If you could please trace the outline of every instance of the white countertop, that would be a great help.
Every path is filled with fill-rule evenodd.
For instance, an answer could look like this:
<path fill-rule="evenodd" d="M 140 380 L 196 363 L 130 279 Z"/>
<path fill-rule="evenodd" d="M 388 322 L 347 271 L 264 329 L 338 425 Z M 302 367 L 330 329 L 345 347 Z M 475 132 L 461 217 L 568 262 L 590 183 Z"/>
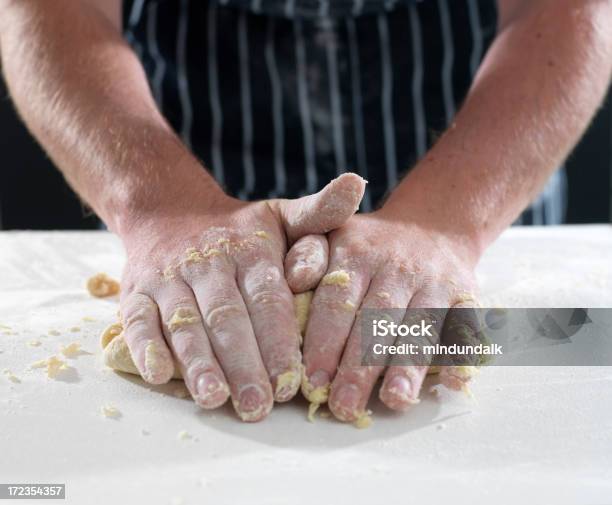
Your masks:
<path fill-rule="evenodd" d="M 102 270 L 119 278 L 124 258 L 118 239 L 104 232 L 20 233 L 0 233 L 0 326 L 0 369 L 10 369 L 21 382 L 13 383 L 0 373 L 0 482 L 66 483 L 68 503 L 226 504 L 376 503 L 399 498 L 410 502 L 513 503 L 526 498 L 552 503 L 610 503 L 612 492 L 612 367 L 492 367 L 485 370 L 472 387 L 476 400 L 445 392 L 440 399 L 425 393 L 421 404 L 408 414 L 392 415 L 374 401 L 374 425 L 365 431 L 322 418 L 312 425 L 305 420 L 306 405 L 302 400 L 275 407 L 269 418 L 260 424 L 241 424 L 228 407 L 212 413 L 200 411 L 191 401 L 171 395 L 180 383 L 154 388 L 135 378 L 114 374 L 101 364 L 98 333 L 115 318 L 117 300 L 93 300 L 83 288 L 87 276 Z M 612 226 L 512 228 L 488 251 L 478 270 L 484 304 L 529 307 L 612 307 Z M 43 370 L 28 370 L 31 363 L 57 353 L 60 345 L 78 341 L 88 353 L 69 361 L 73 369 L 60 380 L 48 379 Z M 108 403 L 120 409 L 122 416 L 115 420 L 103 417 L 99 409 Z M 185 430 L 195 438 L 178 440 L 179 431 Z M 43 343 L 37 348 L 26 344 L 34 339 Z"/>

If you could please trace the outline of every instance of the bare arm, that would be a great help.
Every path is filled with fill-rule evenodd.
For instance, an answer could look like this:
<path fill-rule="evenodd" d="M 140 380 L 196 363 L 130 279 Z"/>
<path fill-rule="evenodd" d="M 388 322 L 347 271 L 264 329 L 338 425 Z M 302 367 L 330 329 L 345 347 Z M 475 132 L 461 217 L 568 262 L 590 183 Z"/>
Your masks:
<path fill-rule="evenodd" d="M 93 1 L 57 0 L 50 2 L 34 0 L 4 1 L 0 2 L 0 46 L 3 72 L 13 99 L 23 119 L 76 191 L 103 219 L 112 230 L 122 234 L 139 219 L 143 212 L 177 199 L 192 187 L 213 199 L 221 195 L 221 190 L 179 141 L 157 109 L 152 97 L 141 65 L 120 34 L 120 0 Z"/>
<path fill-rule="evenodd" d="M 612 1 L 606 0 L 499 0 L 500 12 L 499 33 L 484 61 L 467 98 L 453 125 L 392 195 L 386 206 L 401 215 L 420 213 L 451 234 L 472 238 L 474 251 L 477 255 L 507 227 L 539 192 L 550 175 L 562 162 L 580 138 L 603 98 L 609 83 L 612 70 Z"/>

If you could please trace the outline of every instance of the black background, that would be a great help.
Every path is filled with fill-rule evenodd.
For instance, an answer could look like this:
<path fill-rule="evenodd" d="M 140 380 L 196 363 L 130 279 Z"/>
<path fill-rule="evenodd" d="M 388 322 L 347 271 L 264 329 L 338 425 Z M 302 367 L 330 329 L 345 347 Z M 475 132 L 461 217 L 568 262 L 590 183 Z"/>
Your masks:
<path fill-rule="evenodd" d="M 79 200 L 67 185 L 60 174 L 19 120 L 5 88 L 0 79 L 0 229 L 91 229 L 99 226 L 98 220 Z M 612 99 L 610 95 L 597 115 L 587 133 L 568 161 L 569 197 L 567 223 L 610 223 L 612 214 L 612 110 L 611 103 Z"/>

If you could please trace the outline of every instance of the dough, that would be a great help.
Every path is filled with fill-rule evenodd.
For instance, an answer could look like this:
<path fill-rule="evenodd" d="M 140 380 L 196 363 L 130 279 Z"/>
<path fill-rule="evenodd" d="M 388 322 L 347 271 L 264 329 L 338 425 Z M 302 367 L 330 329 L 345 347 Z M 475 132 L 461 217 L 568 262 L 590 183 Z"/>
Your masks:
<path fill-rule="evenodd" d="M 88 279 L 86 286 L 87 289 L 92 296 L 101 298 L 113 296 L 118 294 L 120 290 L 120 286 L 119 282 L 113 279 L 104 273 L 99 273 Z"/>
<path fill-rule="evenodd" d="M 313 295 L 313 291 L 307 291 L 300 294 L 294 295 L 294 306 L 299 328 L 301 338 L 305 334 L 307 321 L 308 319 L 310 307 Z"/>

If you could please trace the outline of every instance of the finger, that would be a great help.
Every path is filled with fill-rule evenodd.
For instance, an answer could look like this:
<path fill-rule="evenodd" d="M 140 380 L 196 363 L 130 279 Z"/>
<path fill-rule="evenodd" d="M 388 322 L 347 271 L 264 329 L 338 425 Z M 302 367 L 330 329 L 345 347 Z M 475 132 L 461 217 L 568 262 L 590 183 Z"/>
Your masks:
<path fill-rule="evenodd" d="M 300 387 L 301 375 L 300 335 L 293 302 L 293 296 L 284 278 L 281 258 L 268 257 L 256 259 L 252 258 L 238 263 L 237 272 L 237 281 L 248 311 L 261 355 L 271 381 L 275 400 L 279 402 L 287 401 L 294 397 Z"/>
<path fill-rule="evenodd" d="M 224 268 L 216 268 L 207 271 L 201 275 L 196 275 L 191 278 L 191 286 L 196 297 L 204 321 L 204 325 L 217 358 L 229 383 L 234 408 L 242 421 L 253 422 L 261 420 L 270 412 L 273 402 L 272 390 L 265 367 L 260 354 L 246 306 L 236 284 L 234 273 Z"/>
<path fill-rule="evenodd" d="M 152 384 L 162 384 L 167 382 L 172 378 L 174 371 L 173 359 L 164 339 L 157 305 L 148 295 L 140 293 L 131 293 L 122 296 L 121 305 L 121 315 L 124 332 L 124 336 L 134 363 L 143 379 Z"/>
<path fill-rule="evenodd" d="M 305 368 L 301 391 L 310 402 L 319 404 L 327 401 L 329 387 L 336 371 L 355 318 L 357 308 L 361 303 L 370 279 L 369 271 L 357 264 L 350 265 L 346 262 L 332 260 L 331 265 L 316 291 L 311 304 L 309 319 L 304 340 L 303 359 Z"/>
<path fill-rule="evenodd" d="M 329 250 L 328 241 L 326 237 L 322 235 L 308 235 L 298 240 L 291 248 L 287 254 L 284 262 L 285 274 L 287 282 L 293 293 L 297 294 L 313 289 L 318 285 L 328 266 L 328 258 Z"/>
<path fill-rule="evenodd" d="M 476 299 L 472 298 L 465 298 L 450 309 L 445 320 L 441 339 L 443 344 L 448 345 L 456 344 L 460 346 L 475 346 L 479 344 L 486 345 L 487 340 L 483 330 L 484 327 L 478 316 Z M 478 368 L 482 363 L 482 356 L 477 354 L 462 354 L 446 360 L 440 370 L 440 382 L 450 389 L 464 391 L 469 393 L 468 384 L 478 372 Z"/>
<path fill-rule="evenodd" d="M 380 400 L 391 409 L 399 411 L 406 411 L 412 406 L 419 403 L 419 395 L 431 361 L 431 356 L 420 356 L 414 360 L 415 364 L 407 365 L 411 360 L 403 357 L 403 365 L 396 364 L 398 359 L 393 360 L 387 370 L 379 394 Z M 438 342 L 446 312 L 449 305 L 447 293 L 434 287 L 425 287 L 416 293 L 409 304 L 404 321 L 407 324 L 418 324 L 422 321 L 432 325 L 431 337 L 414 341 L 417 345 L 434 344 Z M 401 338 L 398 343 L 402 342 Z"/>
<path fill-rule="evenodd" d="M 323 234 L 340 227 L 357 211 L 365 190 L 366 181 L 354 173 L 346 173 L 333 180 L 318 193 L 294 200 L 277 200 L 269 202 L 271 206 L 276 206 L 288 237 L 291 242 L 310 234 Z"/>
<path fill-rule="evenodd" d="M 385 368 L 383 363 L 379 364 L 380 360 L 373 361 L 371 356 L 366 357 L 367 363 L 363 363 L 365 351 L 370 351 L 374 344 L 392 345 L 396 338 L 390 333 L 375 337 L 370 333 L 362 335 L 363 326 L 361 318 L 374 319 L 385 319 L 398 324 L 402 322 L 406 307 L 410 299 L 411 291 L 407 282 L 389 271 L 375 276 L 363 301 L 359 315 L 353 327 L 337 374 L 332 384 L 328 406 L 337 419 L 344 421 L 358 421 L 367 412 L 367 404 L 377 380 Z"/>
<path fill-rule="evenodd" d="M 204 327 L 195 297 L 189 286 L 182 282 L 173 282 L 162 288 L 157 296 L 157 301 L 161 312 L 166 339 L 172 349 L 186 385 L 197 404 L 206 409 L 214 409 L 225 403 L 229 396 L 229 389 L 224 375 L 211 347 L 209 339 Z"/>

